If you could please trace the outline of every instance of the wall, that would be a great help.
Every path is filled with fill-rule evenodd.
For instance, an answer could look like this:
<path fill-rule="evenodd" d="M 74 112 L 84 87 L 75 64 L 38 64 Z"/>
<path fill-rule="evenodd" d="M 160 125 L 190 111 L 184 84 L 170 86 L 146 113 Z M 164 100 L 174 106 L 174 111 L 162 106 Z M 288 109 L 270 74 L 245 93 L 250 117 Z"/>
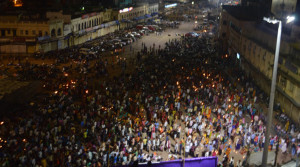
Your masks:
<path fill-rule="evenodd" d="M 20 45 L 13 44 L 9 44 L 7 45 L 0 45 L 0 53 L 26 53 L 26 45 L 24 44 L 18 44 Z"/>
<path fill-rule="evenodd" d="M 49 21 L 49 27 L 50 37 L 54 38 L 57 37 L 61 37 L 65 34 L 62 33 L 64 33 L 63 24 L 64 23 L 62 19 L 55 19 L 57 20 L 53 20 Z M 53 33 L 54 32 L 56 33 Z"/>
<path fill-rule="evenodd" d="M 159 7 L 158 3 L 153 3 L 155 4 L 149 4 L 148 14 L 155 13 L 153 12 L 158 12 Z"/>
<path fill-rule="evenodd" d="M 0 38 L 9 38 L 13 37 L 30 38 L 34 38 L 38 36 L 44 36 L 47 34 L 49 34 L 49 24 L 45 21 L 0 21 L 0 31 L 3 30 L 5 31 L 5 36 L 1 36 L 1 34 L 0 33 Z M 14 35 L 14 30 L 17 33 L 15 34 Z M 40 31 L 41 33 L 41 34 L 39 33 Z"/>
<path fill-rule="evenodd" d="M 70 23 L 71 19 L 71 15 L 64 15 L 62 10 L 58 12 L 46 12 L 46 18 L 48 18 L 50 20 L 58 19 L 62 19 L 64 22 L 65 23 Z"/>
<path fill-rule="evenodd" d="M 234 55 L 238 52 L 241 56 L 241 66 L 254 80 L 260 88 L 268 94 L 270 93 L 271 80 L 274 61 L 276 34 L 272 35 L 272 31 L 261 27 L 258 28 L 256 25 L 241 21 L 236 19 L 223 10 L 220 21 L 220 31 L 219 35 L 223 48 L 223 52 L 229 50 L 229 54 Z M 298 58 L 300 56 L 299 52 L 291 53 L 291 45 L 287 36 L 282 36 L 280 52 L 280 56 L 276 88 L 275 103 L 279 102 L 286 113 L 295 121 L 300 122 L 300 68 Z M 236 32 L 237 27 L 241 29 L 242 33 Z M 232 27 L 230 23 L 236 25 Z M 291 72 L 291 65 L 293 70 Z M 226 24 L 223 24 L 225 20 Z M 285 63 L 288 61 L 288 65 Z"/>
<path fill-rule="evenodd" d="M 118 20 L 123 20 L 121 19 L 130 20 L 134 20 L 132 19 L 138 17 L 143 16 L 148 13 L 148 5 L 146 2 L 145 4 L 141 4 L 143 5 L 137 7 L 133 7 L 131 11 L 126 12 L 122 13 L 118 13 Z"/>
<path fill-rule="evenodd" d="M 48 22 L 44 21 L 17 21 L 17 18 L 8 17 L 7 21 L 6 19 L 2 17 L 3 21 L 0 21 L 0 34 L 1 32 L 0 39 L 0 52 L 1 54 L 6 53 L 4 54 L 10 53 L 14 54 L 18 53 L 19 54 L 34 53 L 37 49 L 35 45 L 38 36 L 39 37 L 45 36 L 49 35 L 49 26 Z"/>
<path fill-rule="evenodd" d="M 300 123 L 300 107 L 296 105 L 293 103 L 293 99 L 289 98 L 288 97 L 287 95 L 277 84 L 275 96 L 275 103 L 280 103 L 281 105 L 281 107 L 288 116 L 296 122 Z M 251 77 L 260 88 L 269 95 L 270 94 L 270 90 L 271 80 L 269 79 L 265 76 L 252 65 L 252 64 L 242 57 L 243 60 L 242 63 L 243 68 L 250 77 L 251 75 Z M 299 92 L 299 87 L 298 90 Z"/>
<path fill-rule="evenodd" d="M 92 13 L 86 14 L 76 18 L 73 18 L 71 21 L 71 30 L 72 28 L 73 32 L 78 33 L 80 31 L 86 30 L 86 29 L 100 25 L 105 19 L 104 19 L 102 11 L 101 13 L 97 12 Z"/>

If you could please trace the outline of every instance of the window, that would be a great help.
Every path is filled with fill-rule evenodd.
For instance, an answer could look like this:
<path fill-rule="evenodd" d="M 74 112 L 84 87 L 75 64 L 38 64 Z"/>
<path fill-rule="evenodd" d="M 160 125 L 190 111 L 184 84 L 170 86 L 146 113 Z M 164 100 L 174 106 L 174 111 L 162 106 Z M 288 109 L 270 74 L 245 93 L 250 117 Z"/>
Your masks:
<path fill-rule="evenodd" d="M 300 99 L 300 94 L 299 87 L 296 86 L 295 90 L 296 88 L 294 95 L 295 93 L 295 98 L 298 99 Z M 300 34 L 299 33 L 299 35 L 300 35 Z"/>
<path fill-rule="evenodd" d="M 39 35 L 38 33 L 39 37 L 43 36 L 42 31 L 39 31 Z"/>
<path fill-rule="evenodd" d="M 263 56 L 263 60 L 265 61 L 266 57 L 266 51 Z"/>
<path fill-rule="evenodd" d="M 51 37 L 55 37 L 56 35 L 55 29 L 52 29 L 51 32 Z"/>
<path fill-rule="evenodd" d="M 1 30 L 1 35 L 2 37 L 5 36 L 5 30 Z"/>
<path fill-rule="evenodd" d="M 287 81 L 285 77 L 281 77 L 280 81 L 280 85 L 284 88 L 286 88 Z"/>
<path fill-rule="evenodd" d="M 36 35 L 36 31 L 34 30 L 32 30 L 32 34 L 35 35 Z"/>
<path fill-rule="evenodd" d="M 292 92 L 294 91 L 294 84 L 290 82 L 289 87 L 289 91 Z"/>
<path fill-rule="evenodd" d="M 80 30 L 80 24 L 78 24 L 78 30 Z"/>
<path fill-rule="evenodd" d="M 57 32 L 57 36 L 61 36 L 62 32 L 61 33 L 61 28 L 59 28 Z"/>
<path fill-rule="evenodd" d="M 16 36 L 16 30 L 13 30 L 13 36 Z"/>
<path fill-rule="evenodd" d="M 224 38 L 226 37 L 226 33 L 224 31 L 222 34 L 223 39 Z"/>
<path fill-rule="evenodd" d="M 223 20 L 223 25 L 227 25 L 227 21 L 225 20 Z"/>
<path fill-rule="evenodd" d="M 27 29 L 26 31 L 25 29 L 25 35 L 28 35 L 29 34 Z"/>
<path fill-rule="evenodd" d="M 10 30 L 7 30 L 7 34 L 10 34 L 11 33 Z"/>
<path fill-rule="evenodd" d="M 46 30 L 45 32 L 45 36 L 48 36 L 48 32 Z"/>
<path fill-rule="evenodd" d="M 23 30 L 20 30 L 20 35 L 23 35 Z"/>

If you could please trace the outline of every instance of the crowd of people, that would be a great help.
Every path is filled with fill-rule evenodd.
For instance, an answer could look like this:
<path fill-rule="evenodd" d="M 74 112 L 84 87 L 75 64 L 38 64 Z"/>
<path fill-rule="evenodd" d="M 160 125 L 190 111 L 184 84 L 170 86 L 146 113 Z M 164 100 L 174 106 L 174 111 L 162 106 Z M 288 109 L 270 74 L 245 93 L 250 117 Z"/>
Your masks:
<path fill-rule="evenodd" d="M 168 42 L 165 48 L 152 47 L 148 51 L 145 45 L 143 50 L 135 54 L 137 61 L 129 63 L 125 58 L 117 57 L 113 62 L 100 57 L 90 59 L 78 56 L 66 59 L 67 64 L 61 68 L 55 65 L 33 65 L 28 62 L 18 70 L 18 76 L 22 78 L 42 80 L 50 95 L 35 103 L 35 108 L 14 118 L 6 117 L 0 124 L 0 161 L 2 166 L 106 166 L 129 165 L 154 161 L 162 161 L 195 157 L 219 156 L 219 166 L 244 166 L 249 153 L 262 151 L 265 141 L 265 121 L 262 109 L 259 104 L 260 98 L 258 88 L 252 83 L 251 79 L 242 73 L 237 75 L 232 61 L 226 57 L 221 57 L 216 54 L 202 52 L 205 41 L 192 38 L 183 38 Z M 300 134 L 295 134 L 288 136 L 278 136 L 273 133 L 271 137 L 270 150 L 275 149 L 277 142 L 282 153 L 294 156 L 300 153 Z M 110 67 L 121 71 L 117 77 L 110 77 Z M 133 72 L 128 72 L 128 68 L 134 68 Z"/>

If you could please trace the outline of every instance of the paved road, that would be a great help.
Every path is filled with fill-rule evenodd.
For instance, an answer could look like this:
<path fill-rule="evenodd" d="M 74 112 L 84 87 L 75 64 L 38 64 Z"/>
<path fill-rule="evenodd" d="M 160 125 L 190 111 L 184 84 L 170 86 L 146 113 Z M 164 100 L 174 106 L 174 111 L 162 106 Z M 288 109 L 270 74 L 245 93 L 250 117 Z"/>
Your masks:
<path fill-rule="evenodd" d="M 169 40 L 178 39 L 178 41 L 181 37 L 180 36 L 176 36 L 176 32 L 178 34 L 185 34 L 188 32 L 194 31 L 193 30 L 194 23 L 190 22 L 182 22 L 182 23 L 179 27 L 174 29 L 170 28 L 166 29 L 165 31 L 160 34 L 162 35 L 156 35 L 156 33 L 151 33 L 147 36 L 143 36 L 142 38 L 135 42 L 131 45 L 133 49 L 130 52 L 130 46 L 126 46 L 125 49 L 125 54 L 124 54 L 126 58 L 132 58 L 133 54 L 133 53 L 137 53 L 137 51 L 141 51 L 142 47 L 142 43 L 144 43 L 147 48 L 148 46 L 148 51 L 151 45 L 152 48 L 154 43 L 157 50 L 160 44 L 161 48 L 163 48 L 165 47 L 165 43 L 171 41 Z"/>

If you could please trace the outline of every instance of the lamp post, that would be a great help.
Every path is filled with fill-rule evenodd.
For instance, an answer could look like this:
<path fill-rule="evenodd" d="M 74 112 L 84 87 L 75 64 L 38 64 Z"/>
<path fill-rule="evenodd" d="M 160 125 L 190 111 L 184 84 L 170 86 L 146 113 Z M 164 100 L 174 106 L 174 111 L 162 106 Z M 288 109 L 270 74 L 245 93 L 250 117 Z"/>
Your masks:
<path fill-rule="evenodd" d="M 273 72 L 271 84 L 270 98 L 268 110 L 267 124 L 265 138 L 265 143 L 263 153 L 262 161 L 262 165 L 263 167 L 267 166 L 268 153 L 268 149 L 270 142 L 270 138 L 269 140 L 272 122 L 273 109 L 275 93 L 276 82 L 277 74 L 278 63 L 280 47 L 280 43 L 282 30 L 282 20 L 272 19 L 264 17 L 263 20 L 269 22 L 267 23 L 279 24 L 278 28 L 276 44 L 275 54 Z M 295 18 L 296 17 L 292 17 L 288 16 L 287 19 L 287 23 L 292 22 Z"/>

